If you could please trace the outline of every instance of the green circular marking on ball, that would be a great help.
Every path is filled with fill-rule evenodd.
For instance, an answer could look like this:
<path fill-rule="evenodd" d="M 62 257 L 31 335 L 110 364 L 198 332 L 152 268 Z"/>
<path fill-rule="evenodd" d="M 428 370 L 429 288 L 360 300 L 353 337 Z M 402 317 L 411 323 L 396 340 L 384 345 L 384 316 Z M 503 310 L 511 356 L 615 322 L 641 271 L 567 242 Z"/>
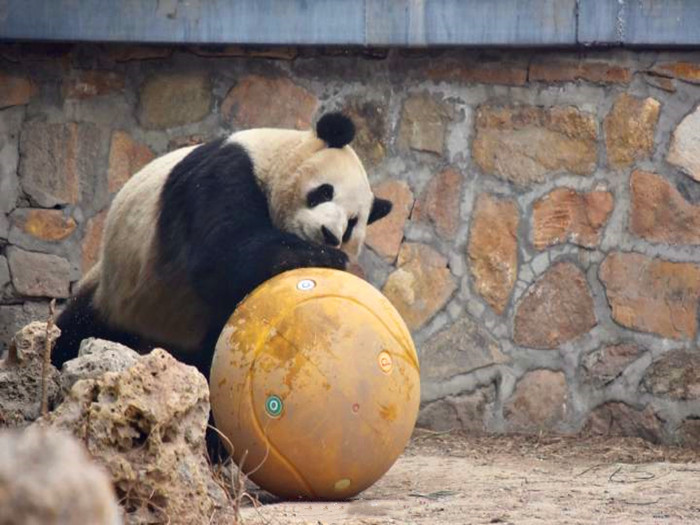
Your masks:
<path fill-rule="evenodd" d="M 274 395 L 270 395 L 267 399 L 265 403 L 265 409 L 269 416 L 274 417 L 278 417 L 282 413 L 283 407 L 283 402 L 278 396 Z"/>

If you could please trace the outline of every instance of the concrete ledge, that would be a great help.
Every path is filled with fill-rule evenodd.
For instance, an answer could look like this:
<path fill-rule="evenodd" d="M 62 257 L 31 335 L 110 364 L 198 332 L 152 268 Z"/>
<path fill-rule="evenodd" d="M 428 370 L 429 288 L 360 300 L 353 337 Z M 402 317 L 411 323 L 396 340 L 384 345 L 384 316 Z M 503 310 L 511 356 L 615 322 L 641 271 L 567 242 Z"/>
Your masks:
<path fill-rule="evenodd" d="M 146 0 L 136 2 L 106 0 L 1 0 L 0 5 L 0 40 L 83 41 L 213 44 L 408 46 L 607 46 L 611 45 L 650 46 L 690 46 L 700 44 L 700 2 L 693 0 L 237 0 Z"/>

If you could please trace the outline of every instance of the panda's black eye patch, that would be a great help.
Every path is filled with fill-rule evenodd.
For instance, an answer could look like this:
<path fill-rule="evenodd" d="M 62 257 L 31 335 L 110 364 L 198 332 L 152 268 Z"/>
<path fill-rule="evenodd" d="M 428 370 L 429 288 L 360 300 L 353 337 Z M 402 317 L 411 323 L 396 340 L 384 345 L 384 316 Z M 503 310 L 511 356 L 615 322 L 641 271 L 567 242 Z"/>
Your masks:
<path fill-rule="evenodd" d="M 330 184 L 323 184 L 310 191 L 307 195 L 307 205 L 310 209 L 314 207 L 325 202 L 328 202 L 332 200 L 334 196 L 334 187 Z"/>
<path fill-rule="evenodd" d="M 342 238 L 342 242 L 344 243 L 348 242 L 352 234 L 353 230 L 356 225 L 358 221 L 358 217 L 354 217 L 349 220 L 345 231 Z"/>

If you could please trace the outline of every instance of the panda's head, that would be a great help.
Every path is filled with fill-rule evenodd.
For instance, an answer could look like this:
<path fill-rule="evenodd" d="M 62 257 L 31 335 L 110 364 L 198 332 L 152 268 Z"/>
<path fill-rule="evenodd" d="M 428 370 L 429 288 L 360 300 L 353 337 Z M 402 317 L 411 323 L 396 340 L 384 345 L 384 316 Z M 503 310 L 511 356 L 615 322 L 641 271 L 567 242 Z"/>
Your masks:
<path fill-rule="evenodd" d="M 311 241 L 339 248 L 349 255 L 352 260 L 356 260 L 364 242 L 367 225 L 384 217 L 391 211 L 392 202 L 374 196 L 362 163 L 349 144 L 354 137 L 355 129 L 351 119 L 340 113 L 327 113 L 320 118 L 314 131 L 300 132 L 281 130 L 275 136 L 281 145 L 277 151 L 267 153 L 268 161 L 264 163 L 265 173 L 259 175 L 268 194 L 272 219 L 276 226 Z"/>

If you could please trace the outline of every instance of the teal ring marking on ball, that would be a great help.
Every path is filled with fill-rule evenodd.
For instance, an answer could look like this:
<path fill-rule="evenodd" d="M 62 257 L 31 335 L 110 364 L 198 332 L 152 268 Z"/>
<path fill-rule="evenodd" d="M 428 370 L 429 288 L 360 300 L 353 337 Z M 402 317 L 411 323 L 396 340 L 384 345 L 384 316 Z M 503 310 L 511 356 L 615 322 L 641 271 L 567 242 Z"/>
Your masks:
<path fill-rule="evenodd" d="M 266 411 L 270 417 L 278 417 L 282 413 L 283 407 L 283 402 L 278 396 L 274 395 L 270 395 L 267 399 L 265 403 L 265 407 Z"/>

